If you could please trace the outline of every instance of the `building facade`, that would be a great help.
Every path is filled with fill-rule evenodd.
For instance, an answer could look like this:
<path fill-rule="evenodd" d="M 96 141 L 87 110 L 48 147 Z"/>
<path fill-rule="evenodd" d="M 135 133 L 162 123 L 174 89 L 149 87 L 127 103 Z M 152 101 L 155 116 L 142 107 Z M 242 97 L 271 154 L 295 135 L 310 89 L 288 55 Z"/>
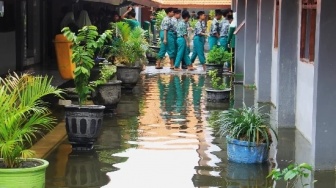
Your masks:
<path fill-rule="evenodd" d="M 334 170 L 336 165 L 336 149 L 331 148 L 336 142 L 336 124 L 334 120 L 334 113 L 336 109 L 336 102 L 334 98 L 336 91 L 334 85 L 336 78 L 336 65 L 335 61 L 336 51 L 336 24 L 336 12 L 334 8 L 336 4 L 336 0 L 232 0 L 233 7 L 237 13 L 237 19 L 240 29 L 236 35 L 236 68 L 235 73 L 244 75 L 244 85 L 257 85 L 255 104 L 262 102 L 272 103 L 271 116 L 275 126 L 282 128 L 296 128 L 305 138 L 309 146 L 304 147 L 304 157 L 295 156 L 298 161 L 310 162 L 319 170 Z M 300 151 L 300 144 L 296 146 Z"/>

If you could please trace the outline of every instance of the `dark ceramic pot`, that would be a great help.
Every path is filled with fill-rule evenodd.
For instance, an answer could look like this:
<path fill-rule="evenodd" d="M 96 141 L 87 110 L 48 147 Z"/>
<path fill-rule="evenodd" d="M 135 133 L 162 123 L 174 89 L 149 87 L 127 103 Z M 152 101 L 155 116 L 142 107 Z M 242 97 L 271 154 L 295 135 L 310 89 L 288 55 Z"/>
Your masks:
<path fill-rule="evenodd" d="M 228 102 L 230 99 L 230 95 L 231 89 L 219 90 L 210 89 L 206 89 L 207 97 L 207 101 L 210 102 Z"/>
<path fill-rule="evenodd" d="M 139 67 L 133 67 L 121 66 L 117 66 L 117 80 L 123 81 L 122 82 L 122 84 L 123 88 L 128 89 L 133 89 L 136 85 L 140 77 L 141 68 Z"/>
<path fill-rule="evenodd" d="M 223 72 L 223 64 L 214 64 L 208 63 L 210 64 L 206 64 L 206 67 L 207 73 L 211 70 L 217 70 L 217 74 L 220 76 L 222 76 Z"/>
<path fill-rule="evenodd" d="M 122 82 L 118 80 L 114 80 L 104 84 L 98 85 L 95 91 L 93 92 L 92 93 L 92 99 L 95 105 L 104 105 L 107 110 L 112 110 L 116 109 L 121 97 L 121 86 Z"/>
<path fill-rule="evenodd" d="M 237 163 L 246 163 L 250 164 L 257 163 L 263 163 L 267 161 L 268 160 L 269 148 L 266 143 L 264 143 L 257 145 L 254 143 L 239 140 L 231 138 L 227 136 L 226 138 L 227 140 L 227 148 L 228 160 Z"/>
<path fill-rule="evenodd" d="M 72 145 L 72 150 L 92 150 L 94 142 L 97 140 L 102 125 L 105 106 L 91 105 L 82 106 L 74 105 L 69 106 L 65 106 L 65 113 L 66 129 L 68 136 L 69 143 Z"/>
<path fill-rule="evenodd" d="M 157 60 L 157 55 L 159 52 L 160 48 L 155 46 L 150 46 L 149 48 L 154 52 L 152 53 L 147 53 L 146 55 L 149 65 L 155 65 Z"/>

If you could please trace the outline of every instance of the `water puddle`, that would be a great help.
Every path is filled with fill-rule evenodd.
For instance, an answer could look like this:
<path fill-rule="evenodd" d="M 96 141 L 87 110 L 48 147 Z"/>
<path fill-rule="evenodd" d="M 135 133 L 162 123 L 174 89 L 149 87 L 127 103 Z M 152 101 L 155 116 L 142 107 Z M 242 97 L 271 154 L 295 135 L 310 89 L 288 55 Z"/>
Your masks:
<path fill-rule="evenodd" d="M 214 110 L 223 110 L 235 105 L 235 101 L 241 103 L 241 99 L 237 100 L 232 99 L 229 104 L 207 104 L 204 98 L 204 87 L 209 84 L 204 75 L 163 75 L 147 76 L 143 75 L 142 79 L 132 94 L 123 95 L 116 114 L 111 117 L 105 117 L 103 129 L 98 141 L 95 146 L 95 150 L 89 153 L 77 153 L 71 152 L 71 147 L 66 141 L 57 148 L 47 159 L 50 163 L 47 173 L 47 187 L 79 187 L 83 188 L 94 187 L 117 188 L 166 188 L 217 187 L 229 188 L 254 187 L 266 188 L 272 186 L 273 182 L 265 178 L 273 166 L 269 164 L 255 165 L 236 164 L 227 161 L 225 139 L 218 137 L 208 123 Z M 285 187 L 281 183 L 276 187 Z M 293 155 L 287 158 L 294 159 Z"/>

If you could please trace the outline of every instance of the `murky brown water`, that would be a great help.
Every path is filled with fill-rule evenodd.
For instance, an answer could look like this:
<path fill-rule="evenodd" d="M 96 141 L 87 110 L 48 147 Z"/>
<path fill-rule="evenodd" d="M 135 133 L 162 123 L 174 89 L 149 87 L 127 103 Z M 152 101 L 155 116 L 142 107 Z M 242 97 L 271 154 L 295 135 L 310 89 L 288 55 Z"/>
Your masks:
<path fill-rule="evenodd" d="M 263 188 L 272 187 L 273 182 L 265 179 L 271 168 L 271 164 L 257 165 L 248 165 L 231 163 L 227 161 L 225 140 L 217 136 L 212 128 L 208 125 L 208 121 L 215 109 L 223 110 L 231 106 L 241 105 L 242 101 L 249 104 L 249 99 L 253 99 L 253 90 L 243 94 L 244 99 L 241 98 L 239 92 L 244 90 L 242 86 L 236 86 L 235 94 L 230 103 L 221 105 L 215 104 L 208 104 L 204 99 L 204 87 L 208 83 L 205 76 L 157 75 L 155 76 L 144 76 L 141 82 L 134 90 L 133 94 L 124 95 L 118 107 L 116 115 L 104 118 L 104 124 L 102 132 L 93 152 L 89 153 L 71 153 L 71 146 L 66 142 L 59 146 L 48 158 L 50 165 L 47 172 L 47 187 L 79 187 L 83 188 L 94 187 L 119 188 L 182 188 L 201 187 L 246 188 L 258 187 Z M 294 148 L 288 148 L 287 154 L 283 153 L 276 158 L 283 167 L 288 161 L 295 159 Z M 280 144 L 290 142 L 290 134 L 285 130 L 279 130 Z M 320 182 L 314 187 L 328 188 L 334 187 L 335 183 L 330 180 Z M 285 187 L 284 184 L 278 183 L 277 187 Z M 323 177 L 329 174 L 315 175 Z M 289 130 L 291 134 L 295 131 Z"/>

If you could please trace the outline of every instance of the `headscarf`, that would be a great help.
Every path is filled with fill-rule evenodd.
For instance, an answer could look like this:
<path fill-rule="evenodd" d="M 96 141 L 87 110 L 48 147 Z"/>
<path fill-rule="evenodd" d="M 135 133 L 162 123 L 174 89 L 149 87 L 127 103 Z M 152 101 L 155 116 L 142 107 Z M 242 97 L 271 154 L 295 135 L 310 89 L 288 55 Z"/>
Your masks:
<path fill-rule="evenodd" d="M 230 25 L 230 27 L 237 27 L 237 14 L 235 11 L 233 14 L 233 19 Z"/>

